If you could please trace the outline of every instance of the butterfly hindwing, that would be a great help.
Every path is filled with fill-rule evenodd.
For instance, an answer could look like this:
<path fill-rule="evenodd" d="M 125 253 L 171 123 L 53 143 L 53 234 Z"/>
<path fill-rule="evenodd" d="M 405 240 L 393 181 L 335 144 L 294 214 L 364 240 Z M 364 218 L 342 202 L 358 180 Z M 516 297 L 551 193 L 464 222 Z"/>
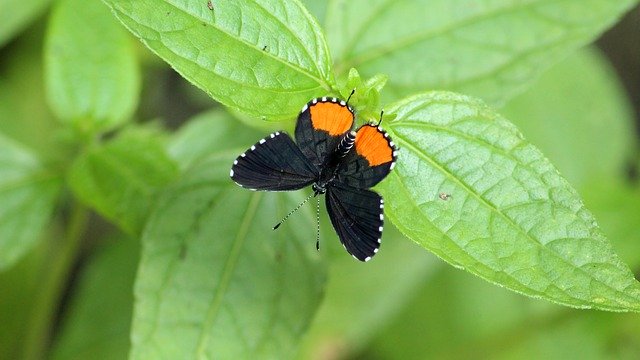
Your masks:
<path fill-rule="evenodd" d="M 361 261 L 368 261 L 377 253 L 380 245 L 383 226 L 383 201 L 381 196 L 374 191 L 354 188 L 343 184 L 337 184 L 327 189 L 326 198 L 326 204 L 330 219 L 344 247 L 352 256 Z"/>
<path fill-rule="evenodd" d="M 328 157 L 336 148 L 339 142 L 345 134 L 353 127 L 354 119 L 354 114 L 351 108 L 347 105 L 345 101 L 334 98 L 323 97 L 314 99 L 304 106 L 299 116 L 296 124 L 295 135 L 296 141 L 302 151 L 313 164 L 319 167 L 325 164 Z"/>
<path fill-rule="evenodd" d="M 289 135 L 283 132 L 275 132 L 255 144 L 235 160 L 230 173 L 231 178 L 238 184 L 243 187 L 255 190 L 267 190 L 274 191 L 295 190 L 303 188 L 314 182 L 319 172 L 318 168 L 312 164 L 302 152 Z"/>
<path fill-rule="evenodd" d="M 353 148 L 345 157 L 337 174 L 337 182 L 361 189 L 367 189 L 374 186 L 388 175 L 394 166 L 396 158 L 396 152 L 395 145 L 386 132 L 376 125 L 370 124 L 365 124 L 358 129 L 356 133 L 355 144 Z"/>

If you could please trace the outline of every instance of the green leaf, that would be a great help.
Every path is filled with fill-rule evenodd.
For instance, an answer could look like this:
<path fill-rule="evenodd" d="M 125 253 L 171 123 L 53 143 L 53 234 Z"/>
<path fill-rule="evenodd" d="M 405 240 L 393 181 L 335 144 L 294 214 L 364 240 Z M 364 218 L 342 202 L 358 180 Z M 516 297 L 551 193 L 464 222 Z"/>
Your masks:
<path fill-rule="evenodd" d="M 494 104 L 500 104 L 527 88 L 544 70 L 579 47 L 592 41 L 635 4 L 635 0 L 578 0 L 550 1 L 544 0 L 514 1 L 506 0 L 469 2 L 465 0 L 422 0 L 418 1 L 360 0 L 344 1 L 334 0 L 329 5 L 326 20 L 327 37 L 333 54 L 337 58 L 336 73 L 343 74 L 355 66 L 364 77 L 379 73 L 388 74 L 390 79 L 386 89 L 398 97 L 430 89 L 446 89 L 480 97 Z"/>
<path fill-rule="evenodd" d="M 43 228 L 50 219 L 61 184 L 59 177 L 45 170 L 34 155 L 19 145 L 0 134 L 0 271 L 10 267 L 26 253 L 35 246 Z"/>
<path fill-rule="evenodd" d="M 28 26 L 32 21 L 42 13 L 50 2 L 50 0 L 32 0 L 28 1 L 18 0 L 4 0 L 0 2 L 0 48 L 4 45 L 22 30 Z"/>
<path fill-rule="evenodd" d="M 315 226 L 311 207 L 304 207 L 275 232 L 271 227 L 304 197 L 299 193 L 270 193 L 252 192 L 240 188 L 229 179 L 229 170 L 234 159 L 248 145 L 239 140 L 236 150 L 213 148 L 210 155 L 195 162 L 179 181 L 165 191 L 145 228 L 141 261 L 136 283 L 131 355 L 132 359 L 165 357 L 170 358 L 288 358 L 292 356 L 299 340 L 319 305 L 325 277 L 325 267 L 314 247 Z M 183 129 L 193 140 L 197 133 Z M 209 133 L 198 133 L 201 137 L 210 137 Z M 225 133 L 232 140 L 236 133 Z M 186 153 L 186 159 L 192 159 L 192 153 Z"/>
<path fill-rule="evenodd" d="M 580 190 L 590 183 L 606 179 L 621 178 L 634 149 L 634 121 L 632 109 L 621 84 L 617 81 L 614 71 L 601 54 L 594 49 L 587 48 L 582 50 L 548 70 L 532 88 L 510 101 L 501 112 L 517 125 L 529 141 L 536 144 L 570 182 Z M 585 99 L 597 99 L 597 101 L 585 101 Z"/>
<path fill-rule="evenodd" d="M 215 9 L 209 10 L 207 1 L 195 2 L 176 2 L 152 0 L 104 0 L 123 23 L 153 51 L 166 61 L 188 80 L 206 92 L 217 101 L 253 116 L 274 120 L 295 118 L 303 104 L 311 98 L 334 91 L 330 59 L 322 31 L 314 19 L 297 0 L 267 0 L 211 1 Z"/>
<path fill-rule="evenodd" d="M 129 335 L 133 306 L 133 286 L 137 267 L 140 243 L 132 239 L 116 238 L 101 246 L 91 258 L 81 277 L 63 320 L 61 330 L 52 350 L 52 359 L 85 359 L 89 358 L 112 359 L 126 359 L 130 345 Z"/>
<path fill-rule="evenodd" d="M 60 0 L 54 7 L 49 25 L 45 50 L 46 80 L 49 101 L 52 108 L 61 121 L 73 123 L 82 130 L 89 132 L 112 129 L 130 118 L 137 104 L 140 78 L 133 45 L 128 35 L 113 18 L 106 7 L 98 1 L 72 0 Z"/>
<path fill-rule="evenodd" d="M 172 140 L 168 147 L 168 152 L 173 159 L 177 162 L 183 171 L 187 169 L 199 161 L 216 152 L 220 149 L 226 149 L 236 147 L 241 144 L 247 148 L 255 143 L 263 134 L 246 127 L 237 121 L 233 121 L 228 113 L 220 110 L 212 110 L 198 115 L 188 121 L 187 125 L 182 128 L 174 135 Z M 240 152 L 246 149 L 239 149 Z"/>
<path fill-rule="evenodd" d="M 404 234 L 447 261 L 492 282 L 524 294 L 574 307 L 619 311 L 640 311 L 640 286 L 627 266 L 620 261 L 576 192 L 538 150 L 525 140 L 514 126 L 477 100 L 447 92 L 432 92 L 408 98 L 389 107 L 398 117 L 387 125 L 394 140 L 400 148 L 397 168 L 381 186 L 389 205 L 389 217 Z M 440 199 L 440 193 L 451 195 L 447 200 Z"/>
<path fill-rule="evenodd" d="M 48 158 L 56 152 L 53 147 L 56 137 L 52 136 L 59 125 L 55 120 L 46 102 L 44 88 L 42 58 L 42 29 L 37 27 L 27 32 L 11 45 L 11 56 L 3 56 L 0 66 L 0 132 Z"/>
<path fill-rule="evenodd" d="M 139 234 L 152 206 L 158 191 L 177 176 L 177 167 L 166 153 L 163 142 L 150 132 L 139 130 L 126 131 L 110 142 L 91 148 L 84 154 L 77 158 L 68 173 L 68 182 L 77 197 L 86 204 L 130 234 Z"/>

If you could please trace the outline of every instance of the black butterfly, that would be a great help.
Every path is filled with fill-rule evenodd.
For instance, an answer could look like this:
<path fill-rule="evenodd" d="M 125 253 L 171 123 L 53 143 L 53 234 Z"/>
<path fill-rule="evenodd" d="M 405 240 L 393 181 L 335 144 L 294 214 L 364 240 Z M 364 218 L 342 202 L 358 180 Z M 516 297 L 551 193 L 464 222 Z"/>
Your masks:
<path fill-rule="evenodd" d="M 300 189 L 311 185 L 315 195 L 326 194 L 326 207 L 333 226 L 346 250 L 355 258 L 361 261 L 368 261 L 378 252 L 383 228 L 383 198 L 369 189 L 386 177 L 393 168 L 396 160 L 396 148 L 386 132 L 374 123 L 365 124 L 353 132 L 354 114 L 346 101 L 333 98 L 315 98 L 304 106 L 298 118 L 295 131 L 296 142 L 285 132 L 275 132 L 258 142 L 235 160 L 230 173 L 231 178 L 240 186 L 254 190 L 282 191 Z"/>

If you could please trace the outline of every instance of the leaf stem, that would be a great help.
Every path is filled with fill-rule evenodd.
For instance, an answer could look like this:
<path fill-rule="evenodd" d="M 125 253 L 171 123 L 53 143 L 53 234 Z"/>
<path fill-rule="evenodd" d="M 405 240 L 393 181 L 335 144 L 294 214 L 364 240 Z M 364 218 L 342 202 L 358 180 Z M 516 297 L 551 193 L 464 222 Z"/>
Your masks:
<path fill-rule="evenodd" d="M 68 275 L 77 258 L 82 238 L 85 232 L 89 213 L 85 207 L 75 200 L 71 207 L 71 211 L 65 235 L 60 242 L 55 241 L 51 244 L 50 257 L 41 270 L 41 289 L 36 299 L 28 322 L 27 333 L 24 345 L 24 359 L 29 360 L 41 359 L 46 356 L 47 348 L 51 341 L 51 332 L 53 323 L 60 304 L 61 299 L 68 280 Z"/>

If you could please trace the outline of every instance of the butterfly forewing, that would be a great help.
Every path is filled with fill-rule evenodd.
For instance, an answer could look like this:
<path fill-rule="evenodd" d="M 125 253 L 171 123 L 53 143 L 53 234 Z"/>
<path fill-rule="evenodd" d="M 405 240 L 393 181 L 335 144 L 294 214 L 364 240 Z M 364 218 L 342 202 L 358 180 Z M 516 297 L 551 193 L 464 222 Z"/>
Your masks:
<path fill-rule="evenodd" d="M 296 141 L 302 151 L 312 163 L 319 167 L 323 165 L 329 156 L 336 148 L 343 136 L 353 127 L 354 119 L 354 115 L 352 110 L 343 100 L 325 97 L 314 99 L 304 106 L 297 120 L 295 133 Z"/>
<path fill-rule="evenodd" d="M 396 158 L 396 152 L 395 145 L 386 132 L 379 127 L 372 124 L 365 124 L 358 129 L 356 135 L 354 148 L 347 154 L 343 160 L 340 168 L 336 175 L 336 182 L 348 185 L 356 188 L 367 189 L 374 186 L 387 176 L 394 166 Z"/>
<path fill-rule="evenodd" d="M 337 183 L 326 191 L 326 204 L 330 219 L 344 247 L 352 256 L 361 261 L 368 261 L 377 253 L 380 245 L 383 226 L 383 201 L 380 195 L 370 190 L 358 189 Z"/>
<path fill-rule="evenodd" d="M 239 185 L 248 189 L 277 191 L 301 189 L 313 183 L 317 177 L 319 172 L 318 168 L 309 161 L 289 135 L 283 132 L 275 132 L 255 144 L 235 160 L 230 173 L 231 178 Z"/>

